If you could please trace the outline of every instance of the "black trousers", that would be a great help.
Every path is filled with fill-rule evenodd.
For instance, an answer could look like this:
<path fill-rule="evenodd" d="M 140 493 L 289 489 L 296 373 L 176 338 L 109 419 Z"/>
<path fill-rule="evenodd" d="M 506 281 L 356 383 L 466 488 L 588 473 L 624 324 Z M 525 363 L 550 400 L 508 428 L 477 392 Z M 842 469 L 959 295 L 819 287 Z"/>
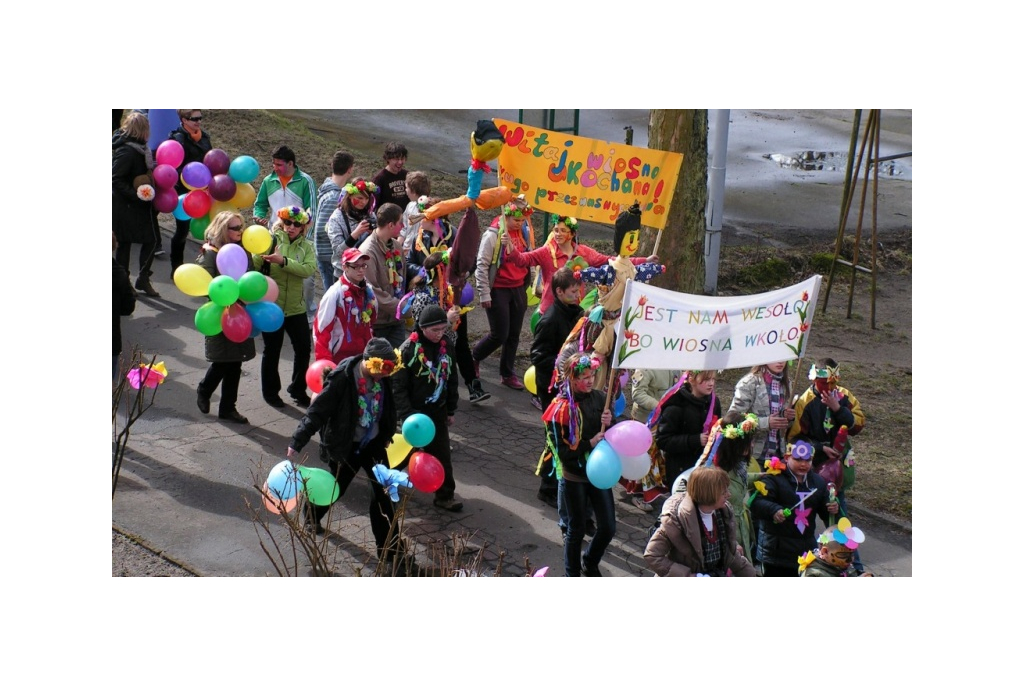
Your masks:
<path fill-rule="evenodd" d="M 172 275 L 174 270 L 184 262 L 184 251 L 190 231 L 190 226 L 191 220 L 184 220 L 175 219 L 176 229 L 171 241 L 171 251 L 170 255 Z"/>
<path fill-rule="evenodd" d="M 235 410 L 237 399 L 242 367 L 242 362 L 212 362 L 205 376 L 198 386 L 198 392 L 205 398 L 210 398 L 219 385 L 221 385 L 221 397 L 219 405 L 219 413 L 223 414 Z"/>
<path fill-rule="evenodd" d="M 293 397 L 306 396 L 307 385 L 305 377 L 310 363 L 311 345 L 311 333 L 305 312 L 285 317 L 283 325 L 276 331 L 263 333 L 264 348 L 261 366 L 262 393 L 265 398 L 277 396 L 282 387 L 278 369 L 285 335 L 286 332 L 294 350 L 294 360 L 290 383 L 286 391 Z"/>
<path fill-rule="evenodd" d="M 153 238 L 148 242 L 141 243 L 119 242 L 116 254 L 116 258 L 118 262 L 130 276 L 130 264 L 133 245 L 140 245 L 138 262 L 139 266 L 138 275 L 138 280 L 147 281 L 152 273 L 151 267 L 156 249 L 156 239 L 154 234 Z"/>
<path fill-rule="evenodd" d="M 390 544 L 389 535 L 395 516 L 394 505 L 387 493 L 372 474 L 372 468 L 375 463 L 387 463 L 387 455 L 384 446 L 384 438 L 380 434 L 360 450 L 358 443 L 353 443 L 352 450 L 347 461 L 340 462 L 331 460 L 328 464 L 330 471 L 337 481 L 340 492 L 339 499 L 343 497 L 349 485 L 360 470 L 366 473 L 371 485 L 372 497 L 369 507 L 369 516 L 379 558 L 385 556 L 392 557 L 396 549 L 396 545 Z M 317 505 L 309 503 L 307 507 L 307 516 L 318 522 L 322 521 L 332 505 Z M 393 540 L 400 536 L 396 527 Z"/>

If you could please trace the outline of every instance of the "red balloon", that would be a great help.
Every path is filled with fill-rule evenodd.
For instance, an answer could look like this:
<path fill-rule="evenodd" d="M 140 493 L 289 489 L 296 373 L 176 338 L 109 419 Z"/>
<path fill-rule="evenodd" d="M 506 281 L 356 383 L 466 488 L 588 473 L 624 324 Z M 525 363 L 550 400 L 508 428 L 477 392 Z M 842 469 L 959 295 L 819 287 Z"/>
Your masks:
<path fill-rule="evenodd" d="M 421 491 L 429 493 L 437 491 L 443 483 L 445 475 L 443 466 L 436 457 L 425 452 L 419 451 L 411 455 L 408 470 L 408 475 L 414 487 Z"/>
<path fill-rule="evenodd" d="M 204 165 L 210 170 L 211 175 L 227 174 L 230 166 L 230 159 L 227 153 L 223 149 L 214 148 L 205 154 L 203 161 Z"/>
<path fill-rule="evenodd" d="M 192 190 L 187 194 L 182 202 L 183 209 L 188 216 L 192 218 L 199 218 L 205 216 L 209 211 L 212 204 L 212 200 L 209 194 L 204 190 Z"/>
<path fill-rule="evenodd" d="M 165 213 L 172 213 L 177 208 L 178 196 L 173 186 L 169 188 L 158 188 L 153 201 L 154 206 L 158 212 Z"/>
<path fill-rule="evenodd" d="M 153 170 L 152 174 L 154 179 L 155 186 L 159 189 L 173 189 L 178 179 L 177 170 L 168 164 L 158 164 Z"/>
<path fill-rule="evenodd" d="M 235 196 L 237 187 L 235 182 L 228 174 L 218 174 L 213 177 L 210 182 L 207 191 L 214 200 L 221 202 L 225 202 L 230 200 Z"/>
<path fill-rule="evenodd" d="M 224 335 L 233 342 L 240 343 L 248 339 L 252 329 L 252 323 L 250 318 L 244 307 L 241 303 L 237 302 L 224 309 L 221 322 Z"/>
<path fill-rule="evenodd" d="M 307 386 L 313 393 L 321 393 L 323 389 L 323 383 L 326 376 L 330 371 L 336 368 L 336 364 L 330 360 L 317 360 L 309 365 L 306 374 L 306 380 Z"/>

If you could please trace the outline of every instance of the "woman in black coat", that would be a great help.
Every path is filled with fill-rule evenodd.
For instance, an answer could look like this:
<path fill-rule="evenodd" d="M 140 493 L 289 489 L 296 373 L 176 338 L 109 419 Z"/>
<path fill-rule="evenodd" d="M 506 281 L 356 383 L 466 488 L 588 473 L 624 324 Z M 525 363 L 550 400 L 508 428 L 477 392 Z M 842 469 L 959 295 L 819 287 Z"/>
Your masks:
<path fill-rule="evenodd" d="M 184 166 L 192 162 L 203 162 L 206 154 L 213 148 L 209 135 L 201 128 L 202 111 L 198 109 L 179 109 L 177 112 L 181 126 L 168 134 L 168 139 L 177 141 L 184 149 L 184 158 L 178 168 L 179 176 L 176 192 L 180 195 L 190 191 L 180 180 L 180 173 Z M 184 252 L 191 225 L 191 219 L 176 219 L 176 229 L 171 241 L 171 273 L 172 279 L 174 270 L 184 262 Z"/>
<path fill-rule="evenodd" d="M 132 112 L 125 119 L 123 126 L 114 133 L 112 141 L 112 212 L 113 230 L 118 242 L 117 260 L 130 275 L 130 260 L 133 244 L 140 244 L 139 261 L 139 273 L 134 286 L 151 297 L 160 297 L 150 282 L 151 268 L 157 242 L 158 228 L 151 192 L 147 201 L 139 196 L 139 187 L 144 184 L 152 187 L 151 171 L 155 165 L 148 147 L 149 123 L 145 115 L 138 112 Z"/>

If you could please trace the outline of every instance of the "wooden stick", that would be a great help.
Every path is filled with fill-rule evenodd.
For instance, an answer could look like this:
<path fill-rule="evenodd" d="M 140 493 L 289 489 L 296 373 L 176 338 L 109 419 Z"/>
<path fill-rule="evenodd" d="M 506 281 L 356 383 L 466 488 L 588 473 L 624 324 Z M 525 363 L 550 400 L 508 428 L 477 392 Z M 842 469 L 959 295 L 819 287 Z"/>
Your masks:
<path fill-rule="evenodd" d="M 664 229 L 660 229 L 658 233 L 653 249 L 652 255 L 657 255 L 660 243 L 661 238 L 664 231 Z"/>

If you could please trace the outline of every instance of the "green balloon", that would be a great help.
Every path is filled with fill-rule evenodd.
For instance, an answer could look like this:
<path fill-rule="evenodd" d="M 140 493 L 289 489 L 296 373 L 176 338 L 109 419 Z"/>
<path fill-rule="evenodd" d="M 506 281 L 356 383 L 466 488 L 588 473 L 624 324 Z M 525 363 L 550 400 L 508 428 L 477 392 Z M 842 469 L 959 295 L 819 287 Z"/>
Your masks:
<path fill-rule="evenodd" d="M 535 333 L 535 330 L 538 323 L 540 321 L 541 315 L 538 308 L 533 314 L 530 321 L 531 333 Z"/>
<path fill-rule="evenodd" d="M 268 289 L 268 285 L 266 277 L 258 271 L 252 271 L 244 274 L 238 282 L 239 290 L 238 298 L 246 302 L 250 303 L 259 301 L 266 293 Z"/>
<path fill-rule="evenodd" d="M 212 302 L 208 302 L 200 307 L 195 314 L 195 324 L 197 329 L 206 336 L 214 336 L 222 333 L 222 326 L 221 319 L 224 307 Z"/>
<path fill-rule="evenodd" d="M 192 218 L 190 222 L 190 232 L 192 236 L 198 240 L 203 240 L 205 236 L 205 231 L 211 221 L 209 215 L 197 218 Z"/>
<path fill-rule="evenodd" d="M 225 275 L 219 275 L 212 280 L 209 287 L 209 297 L 215 303 L 224 307 L 234 304 L 239 298 L 239 285 L 237 281 L 229 276 Z"/>
<path fill-rule="evenodd" d="M 320 506 L 328 506 L 340 497 L 340 489 L 335 479 L 331 473 L 323 469 L 315 468 L 299 467 L 299 472 L 303 479 L 306 496 L 311 503 Z"/>

